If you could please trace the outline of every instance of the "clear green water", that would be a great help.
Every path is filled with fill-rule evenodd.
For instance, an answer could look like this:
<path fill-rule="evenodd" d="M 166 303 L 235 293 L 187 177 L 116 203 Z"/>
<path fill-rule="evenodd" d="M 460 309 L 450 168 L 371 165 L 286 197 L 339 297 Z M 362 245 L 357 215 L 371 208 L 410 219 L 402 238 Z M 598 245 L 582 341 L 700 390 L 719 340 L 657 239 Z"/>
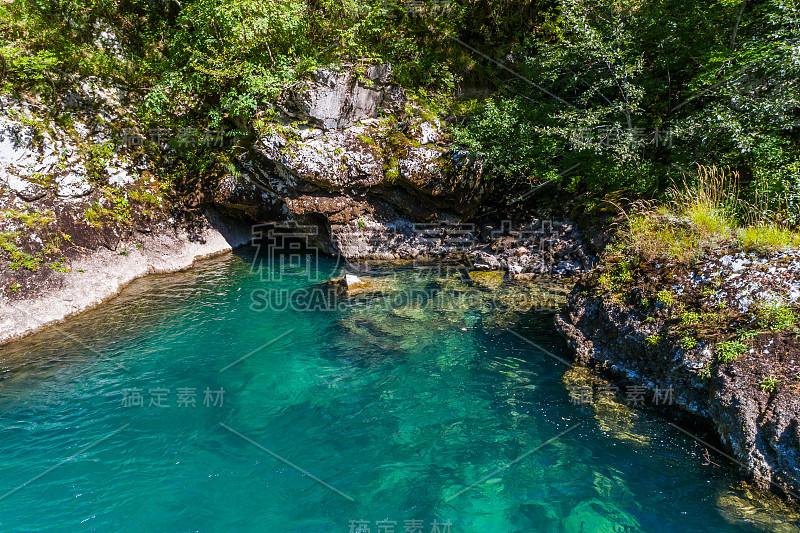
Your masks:
<path fill-rule="evenodd" d="M 565 367 L 502 329 L 485 327 L 485 316 L 473 310 L 377 310 L 358 305 L 334 311 L 257 312 L 251 309 L 250 291 L 266 286 L 250 268 L 249 251 L 243 251 L 177 275 L 140 281 L 111 303 L 60 328 L 3 348 L 0 400 L 0 531 L 235 531 L 348 532 L 353 520 L 367 520 L 371 532 L 383 531 L 375 521 L 396 520 L 394 531 L 405 532 L 405 520 L 422 520 L 427 533 L 433 520 L 451 522 L 450 531 L 480 532 L 701 531 L 752 531 L 754 523 L 731 517 L 720 502 L 737 482 L 729 469 L 702 464 L 703 448 L 653 414 L 637 413 L 631 430 L 649 441 L 642 446 L 603 430 L 589 408 L 572 405 L 562 379 Z M 552 329 L 550 316 L 542 313 L 514 326 L 514 330 L 558 354 L 567 353 Z M 459 491 L 572 427 L 569 432 L 464 493 Z M 302 271 L 269 286 L 294 288 L 310 285 Z M 195 407 L 178 405 L 178 388 L 196 388 Z M 125 406 L 123 390 L 143 390 L 143 407 Z M 204 389 L 224 391 L 222 406 L 204 405 Z M 158 388 L 170 390 L 163 409 L 149 404 Z M 221 373 L 222 369 L 288 330 L 285 336 Z M 242 437 L 271 451 L 334 488 L 328 488 Z M 412 272 L 401 272 L 402 283 L 414 287 Z M 775 524 L 794 530 L 794 526 L 777 516 Z"/>

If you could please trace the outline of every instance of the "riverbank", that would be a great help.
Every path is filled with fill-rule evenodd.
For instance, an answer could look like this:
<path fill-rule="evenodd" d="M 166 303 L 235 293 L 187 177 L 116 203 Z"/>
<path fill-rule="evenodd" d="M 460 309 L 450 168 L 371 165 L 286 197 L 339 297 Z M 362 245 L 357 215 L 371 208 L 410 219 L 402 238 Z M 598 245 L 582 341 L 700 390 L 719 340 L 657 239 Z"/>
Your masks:
<path fill-rule="evenodd" d="M 230 251 L 249 242 L 251 238 L 251 225 L 225 218 L 213 211 L 207 211 L 203 217 L 196 220 L 191 229 L 184 227 L 175 227 L 137 236 L 136 240 L 120 242 L 116 250 L 101 248 L 73 257 L 69 272 L 49 271 L 48 284 L 52 289 L 34 293 L 26 298 L 5 296 L 0 302 L 0 345 L 25 336 L 99 305 L 118 294 L 122 288 L 135 279 L 151 274 L 176 272 L 190 267 L 197 261 Z"/>

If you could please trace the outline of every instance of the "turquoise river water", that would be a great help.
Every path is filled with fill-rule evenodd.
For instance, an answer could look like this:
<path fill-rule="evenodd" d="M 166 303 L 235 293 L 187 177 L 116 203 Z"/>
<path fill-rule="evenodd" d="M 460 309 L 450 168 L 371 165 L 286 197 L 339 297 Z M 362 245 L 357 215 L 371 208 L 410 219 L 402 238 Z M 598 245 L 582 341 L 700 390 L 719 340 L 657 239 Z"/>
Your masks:
<path fill-rule="evenodd" d="M 558 356 L 566 356 L 566 345 L 554 332 L 550 313 L 536 313 L 507 325 L 469 304 L 445 309 L 418 304 L 374 305 L 363 299 L 328 308 L 264 305 L 264 290 L 295 291 L 315 286 L 304 269 L 286 269 L 278 280 L 251 270 L 252 251 L 245 250 L 202 263 L 188 272 L 137 281 L 105 306 L 0 350 L 0 531 L 425 532 L 797 531 L 797 517 L 753 500 L 723 458 L 704 461 L 704 448 L 650 409 L 627 410 L 624 430 L 602 419 L 593 407 L 573 402 L 563 376 L 570 368 L 517 336 L 521 335 Z M 467 284 L 456 279 L 451 287 L 416 277 L 413 268 L 374 273 L 398 289 L 457 290 Z M 339 265 L 323 262 L 320 279 L 335 273 Z"/>

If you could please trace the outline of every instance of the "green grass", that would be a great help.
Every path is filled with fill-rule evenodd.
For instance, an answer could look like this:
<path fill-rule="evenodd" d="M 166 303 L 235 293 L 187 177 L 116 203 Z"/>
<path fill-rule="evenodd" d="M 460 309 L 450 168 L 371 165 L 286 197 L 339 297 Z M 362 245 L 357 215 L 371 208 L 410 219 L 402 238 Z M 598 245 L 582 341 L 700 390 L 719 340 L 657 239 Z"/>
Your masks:
<path fill-rule="evenodd" d="M 749 252 L 766 253 L 796 248 L 800 247 L 800 234 L 795 232 L 781 227 L 762 224 L 738 229 L 736 235 L 739 246 L 744 250 Z"/>
<path fill-rule="evenodd" d="M 787 330 L 797 326 L 800 319 L 800 315 L 796 309 L 788 304 L 778 301 L 773 302 L 767 302 L 758 304 L 755 308 L 755 314 L 759 321 L 759 326 L 770 330 L 774 332 L 778 332 Z"/>
<path fill-rule="evenodd" d="M 708 248 L 712 249 L 732 243 L 745 251 L 763 253 L 786 250 L 800 247 L 800 234 L 767 219 L 759 209 L 739 199 L 738 174 L 721 170 L 714 167 L 700 167 L 695 183 L 672 188 L 668 193 L 670 201 L 655 208 L 651 202 L 637 202 L 628 216 L 627 228 L 622 232 L 621 241 L 627 249 L 645 260 L 668 259 L 686 263 L 700 259 Z"/>

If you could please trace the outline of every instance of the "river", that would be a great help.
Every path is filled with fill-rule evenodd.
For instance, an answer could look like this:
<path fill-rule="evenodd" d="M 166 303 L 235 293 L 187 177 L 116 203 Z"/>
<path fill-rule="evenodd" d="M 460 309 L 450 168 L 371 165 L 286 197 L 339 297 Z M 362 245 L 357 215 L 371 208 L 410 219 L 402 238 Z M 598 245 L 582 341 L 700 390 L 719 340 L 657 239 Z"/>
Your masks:
<path fill-rule="evenodd" d="M 747 501 L 731 466 L 722 458 L 704 459 L 705 447 L 671 426 L 647 405 L 628 407 L 623 390 L 613 399 L 625 423 L 610 421 L 595 406 L 579 403 L 566 384 L 568 349 L 556 335 L 547 310 L 507 322 L 468 303 L 447 306 L 360 299 L 331 306 L 309 305 L 308 292 L 288 306 L 265 305 L 259 294 L 305 291 L 342 266 L 323 259 L 314 276 L 298 265 L 280 273 L 252 270 L 253 251 L 247 249 L 201 263 L 187 272 L 138 280 L 110 303 L 29 338 L 4 347 L 0 364 L 0 531 L 133 531 L 440 532 L 753 531 L 755 527 L 797 531 L 790 518 L 753 511 L 753 516 L 731 511 L 731 502 Z M 378 270 L 372 277 L 423 294 L 456 293 L 468 284 L 451 276 L 451 287 L 407 268 Z"/>

